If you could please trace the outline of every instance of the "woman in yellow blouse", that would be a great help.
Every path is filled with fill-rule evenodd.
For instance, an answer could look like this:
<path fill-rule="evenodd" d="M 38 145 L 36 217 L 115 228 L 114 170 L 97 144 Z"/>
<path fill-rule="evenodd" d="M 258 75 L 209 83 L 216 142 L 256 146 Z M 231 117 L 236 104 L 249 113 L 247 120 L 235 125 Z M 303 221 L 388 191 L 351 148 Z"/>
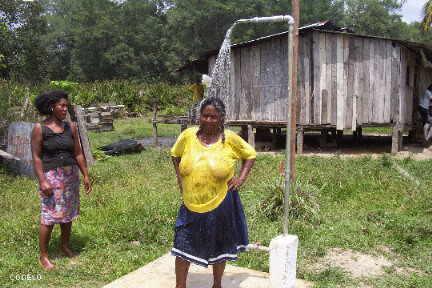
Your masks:
<path fill-rule="evenodd" d="M 171 154 L 183 200 L 176 222 L 174 245 L 171 252 L 176 258 L 175 266 L 176 274 L 176 288 L 186 288 L 186 281 L 190 262 L 206 267 L 213 264 L 213 273 L 214 279 L 213 288 L 221 288 L 221 281 L 227 260 L 236 260 L 238 251 L 243 251 L 248 244 L 248 236 L 246 220 L 237 190 L 245 181 L 254 163 L 256 156 L 255 150 L 239 136 L 232 131 L 224 130 L 225 107 L 223 102 L 217 97 L 208 97 L 201 102 L 200 109 L 200 126 L 187 129 L 178 138 L 171 150 Z M 235 164 L 237 160 L 242 160 L 240 175 L 235 178 Z"/>

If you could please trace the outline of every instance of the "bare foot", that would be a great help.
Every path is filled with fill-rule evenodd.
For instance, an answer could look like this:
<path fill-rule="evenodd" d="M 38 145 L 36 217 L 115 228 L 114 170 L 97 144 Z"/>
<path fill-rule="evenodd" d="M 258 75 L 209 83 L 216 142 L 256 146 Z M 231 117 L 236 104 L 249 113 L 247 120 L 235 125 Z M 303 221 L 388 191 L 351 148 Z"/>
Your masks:
<path fill-rule="evenodd" d="M 46 270 L 53 270 L 57 268 L 52 264 L 48 258 L 49 257 L 43 256 L 42 255 L 39 259 L 39 263 L 45 271 Z"/>
<path fill-rule="evenodd" d="M 58 250 L 69 258 L 73 258 L 78 256 L 78 255 L 74 253 L 67 247 L 63 247 Z"/>

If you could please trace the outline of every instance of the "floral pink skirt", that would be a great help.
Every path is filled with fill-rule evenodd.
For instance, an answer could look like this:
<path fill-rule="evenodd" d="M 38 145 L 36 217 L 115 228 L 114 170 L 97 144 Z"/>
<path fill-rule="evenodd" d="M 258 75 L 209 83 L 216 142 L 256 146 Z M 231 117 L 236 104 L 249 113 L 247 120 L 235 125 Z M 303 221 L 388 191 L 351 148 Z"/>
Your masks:
<path fill-rule="evenodd" d="M 47 196 L 40 191 L 41 215 L 41 224 L 46 225 L 51 225 L 59 223 L 67 223 L 72 221 L 79 216 L 80 203 L 79 190 L 80 181 L 79 178 L 79 168 L 75 165 L 71 166 L 63 167 L 53 169 L 46 172 L 44 174 L 48 182 L 53 188 L 53 193 L 51 196 Z"/>

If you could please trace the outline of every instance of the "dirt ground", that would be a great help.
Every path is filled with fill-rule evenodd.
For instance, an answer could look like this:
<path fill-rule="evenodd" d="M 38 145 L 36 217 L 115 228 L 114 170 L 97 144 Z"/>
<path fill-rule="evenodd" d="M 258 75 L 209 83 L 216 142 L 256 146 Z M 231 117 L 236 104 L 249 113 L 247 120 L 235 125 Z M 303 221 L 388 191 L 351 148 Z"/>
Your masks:
<path fill-rule="evenodd" d="M 333 157 L 337 155 L 341 157 L 360 157 L 369 156 L 373 158 L 378 158 L 387 153 L 391 153 L 391 135 L 366 134 L 362 136 L 361 140 L 356 140 L 353 135 L 344 135 L 337 146 L 335 141 L 327 143 L 326 148 L 320 145 L 320 133 L 307 133 L 304 137 L 304 150 L 302 155 L 307 156 Z M 404 138 L 402 150 L 395 156 L 399 158 L 405 158 L 409 157 L 415 160 L 428 160 L 432 159 L 432 147 L 425 149 L 421 144 L 409 143 L 407 137 Z M 285 147 L 285 138 L 280 138 L 274 146 L 269 139 L 258 139 L 256 142 L 256 150 L 262 152 L 272 154 L 281 152 Z M 158 146 L 169 147 L 175 143 L 176 137 L 158 137 Z M 145 146 L 153 146 L 154 142 L 154 138 L 149 137 L 137 140 Z"/>
<path fill-rule="evenodd" d="M 316 272 L 319 272 L 329 267 L 338 267 L 351 275 L 354 279 L 365 280 L 369 278 L 375 278 L 385 274 L 387 271 L 393 271 L 398 274 L 404 275 L 408 275 L 413 273 L 422 275 L 424 272 L 412 268 L 399 266 L 398 256 L 389 248 L 383 245 L 377 247 L 378 252 L 374 254 L 366 254 L 354 251 L 349 249 L 335 248 L 328 250 L 326 255 L 320 259 L 310 268 Z M 365 284 L 359 287 L 366 288 L 370 287 Z"/>
<path fill-rule="evenodd" d="M 303 156 L 333 157 L 337 155 L 341 157 L 360 157 L 369 156 L 376 159 L 386 153 L 391 153 L 391 145 L 392 137 L 389 135 L 369 134 L 363 135 L 359 141 L 352 135 L 343 135 L 337 146 L 336 141 L 330 141 L 323 145 L 320 142 L 320 133 L 309 133 L 304 135 L 304 141 Z M 405 136 L 403 140 L 403 144 L 400 152 L 395 156 L 399 158 L 405 158 L 409 157 L 415 160 L 428 160 L 432 159 L 432 147 L 424 148 L 421 144 L 408 142 L 408 137 Z M 263 152 L 279 152 L 283 150 L 285 146 L 285 140 L 279 138 L 275 148 L 270 141 L 262 141 L 258 140 L 256 143 L 257 150 Z"/>

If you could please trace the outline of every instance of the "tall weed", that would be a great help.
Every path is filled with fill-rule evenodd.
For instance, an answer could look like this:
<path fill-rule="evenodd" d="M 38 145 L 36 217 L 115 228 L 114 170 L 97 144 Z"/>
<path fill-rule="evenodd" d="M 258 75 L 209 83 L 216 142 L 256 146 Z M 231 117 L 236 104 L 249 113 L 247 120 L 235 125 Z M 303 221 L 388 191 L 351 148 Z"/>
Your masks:
<path fill-rule="evenodd" d="M 320 212 L 320 206 L 318 202 L 318 198 L 320 191 L 318 187 L 307 182 L 303 182 L 298 179 L 290 191 L 288 213 L 290 217 L 304 220 L 310 223 L 319 223 L 320 219 L 319 210 Z M 280 176 L 269 180 L 266 184 L 267 197 L 260 203 L 261 210 L 264 216 L 273 221 L 278 220 L 284 213 L 284 178 Z"/>

